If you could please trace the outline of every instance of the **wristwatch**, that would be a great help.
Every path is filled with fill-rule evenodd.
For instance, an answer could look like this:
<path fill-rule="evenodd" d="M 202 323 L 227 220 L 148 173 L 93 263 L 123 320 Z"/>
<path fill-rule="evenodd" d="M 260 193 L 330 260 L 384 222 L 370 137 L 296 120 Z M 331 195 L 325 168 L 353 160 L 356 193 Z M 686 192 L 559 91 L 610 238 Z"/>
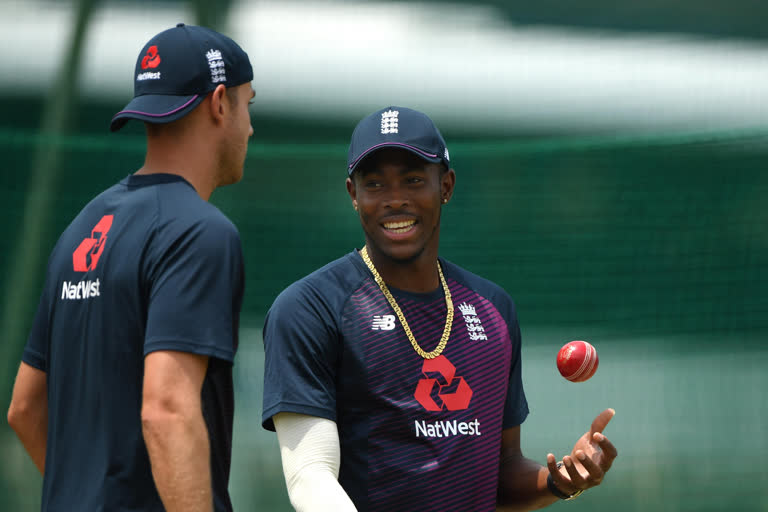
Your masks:
<path fill-rule="evenodd" d="M 562 500 L 572 500 L 579 496 L 585 491 L 579 490 L 569 495 L 562 492 L 555 484 L 550 473 L 547 478 L 547 484 L 548 488 L 553 495 Z M 558 471 L 563 465 L 563 461 L 559 461 L 557 464 Z"/>

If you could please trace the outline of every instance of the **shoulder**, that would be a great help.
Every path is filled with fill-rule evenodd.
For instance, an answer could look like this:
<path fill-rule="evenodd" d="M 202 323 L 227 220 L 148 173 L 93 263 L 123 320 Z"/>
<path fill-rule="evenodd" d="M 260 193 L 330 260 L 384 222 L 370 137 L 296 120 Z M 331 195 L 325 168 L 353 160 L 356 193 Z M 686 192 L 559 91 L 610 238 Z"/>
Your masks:
<path fill-rule="evenodd" d="M 147 230 L 160 232 L 171 237 L 198 234 L 203 232 L 224 237 L 239 237 L 236 226 L 215 206 L 201 198 L 190 183 L 177 175 L 131 175 L 98 195 L 84 208 L 82 213 L 95 210 L 113 211 L 122 216 L 130 216 L 131 220 L 125 227 L 143 231 Z"/>
<path fill-rule="evenodd" d="M 158 211 L 156 229 L 162 234 L 173 240 L 179 238 L 199 238 L 206 241 L 217 242 L 228 240 L 239 243 L 240 235 L 234 223 L 215 206 L 202 199 L 194 192 L 181 191 L 185 198 L 181 201 L 168 201 L 161 197 L 158 203 Z"/>
<path fill-rule="evenodd" d="M 79 246 L 93 231 L 106 214 L 114 209 L 110 210 L 109 206 L 114 200 L 114 196 L 121 188 L 121 184 L 117 183 L 101 192 L 86 203 L 61 233 L 52 250 L 49 261 L 49 268 L 52 261 L 59 255 L 66 261 L 71 260 L 73 250 Z"/>
<path fill-rule="evenodd" d="M 493 304 L 498 310 L 504 314 L 510 314 L 513 318 L 516 316 L 514 302 L 510 295 L 498 284 L 471 272 L 449 261 L 441 259 L 443 265 L 446 278 L 454 280 L 464 287 L 473 291 Z"/>
<path fill-rule="evenodd" d="M 330 312 L 339 312 L 353 292 L 360 287 L 366 276 L 354 258 L 359 258 L 354 251 L 328 264 L 293 283 L 283 290 L 275 300 L 268 314 L 272 315 L 283 308 L 292 308 L 300 307 L 301 309 L 326 310 Z"/>
<path fill-rule="evenodd" d="M 189 186 L 185 183 L 175 183 L 170 186 L 158 187 L 158 194 L 164 194 L 159 197 L 159 206 L 163 216 L 167 218 L 174 218 L 183 222 L 204 224 L 236 231 L 234 224 L 215 206 L 209 202 L 204 200 Z"/>

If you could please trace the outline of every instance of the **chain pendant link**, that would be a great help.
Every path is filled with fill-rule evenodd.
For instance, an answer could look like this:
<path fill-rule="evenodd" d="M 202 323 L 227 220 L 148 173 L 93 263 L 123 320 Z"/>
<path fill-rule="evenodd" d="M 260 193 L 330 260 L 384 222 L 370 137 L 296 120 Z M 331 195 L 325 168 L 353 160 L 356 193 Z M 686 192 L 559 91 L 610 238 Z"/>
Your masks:
<path fill-rule="evenodd" d="M 376 282 L 390 305 L 396 314 L 407 336 L 415 351 L 424 359 L 433 359 L 440 355 L 443 351 L 446 345 L 450 335 L 454 314 L 454 309 L 450 291 L 443 274 L 439 261 L 437 265 L 440 280 L 444 291 L 447 309 L 446 320 L 445 327 L 440 340 L 436 348 L 430 352 L 426 352 L 420 347 L 410 329 L 405 317 L 388 288 L 373 264 L 367 252 L 367 246 L 364 246 L 360 253 L 364 262 L 373 275 Z"/>

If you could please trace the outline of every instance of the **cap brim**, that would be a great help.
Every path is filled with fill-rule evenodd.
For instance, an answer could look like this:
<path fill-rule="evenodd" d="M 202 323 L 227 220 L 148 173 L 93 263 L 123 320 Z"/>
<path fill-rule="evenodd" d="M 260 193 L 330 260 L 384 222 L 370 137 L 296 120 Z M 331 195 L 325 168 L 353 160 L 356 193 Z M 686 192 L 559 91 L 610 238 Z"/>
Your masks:
<path fill-rule="evenodd" d="M 168 123 L 179 119 L 187 114 L 201 103 L 206 95 L 185 95 L 181 96 L 171 95 L 153 95 L 149 94 L 136 97 L 121 111 L 116 114 L 111 120 L 110 129 L 113 132 L 118 130 L 131 119 L 136 119 L 151 123 Z"/>
<path fill-rule="evenodd" d="M 431 163 L 439 163 L 444 160 L 441 156 L 428 152 L 414 146 L 397 142 L 387 142 L 375 145 L 362 152 L 353 162 L 348 165 L 348 174 L 351 175 L 362 161 L 367 157 L 379 150 L 389 147 L 396 147 L 401 148 Z"/>

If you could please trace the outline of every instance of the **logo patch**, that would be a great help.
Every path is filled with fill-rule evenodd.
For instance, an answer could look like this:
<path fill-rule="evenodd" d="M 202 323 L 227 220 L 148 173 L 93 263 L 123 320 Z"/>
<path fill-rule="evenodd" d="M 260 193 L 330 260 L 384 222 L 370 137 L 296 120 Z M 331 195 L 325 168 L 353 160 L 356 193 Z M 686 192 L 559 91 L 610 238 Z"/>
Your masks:
<path fill-rule="evenodd" d="M 226 82 L 225 68 L 225 64 L 222 58 L 222 53 L 218 50 L 210 49 L 206 54 L 206 56 L 211 73 L 211 79 L 213 83 Z"/>
<path fill-rule="evenodd" d="M 395 327 L 395 315 L 377 315 L 373 317 L 372 330 L 393 330 Z"/>
<path fill-rule="evenodd" d="M 383 134 L 398 133 L 398 117 L 399 111 L 389 110 L 381 113 L 381 133 Z"/>
<path fill-rule="evenodd" d="M 148 48 L 147 53 L 143 58 L 141 64 L 141 69 L 157 68 L 161 62 L 161 59 L 158 50 L 157 46 L 153 45 Z"/>
<path fill-rule="evenodd" d="M 441 411 L 445 409 L 449 411 L 466 410 L 474 393 L 463 377 L 455 375 L 456 369 L 453 365 L 443 354 L 432 359 L 425 359 L 422 368 L 422 372 L 425 377 L 418 382 L 414 397 L 427 411 Z"/>
<path fill-rule="evenodd" d="M 87 299 L 100 296 L 100 280 L 96 278 L 96 281 L 81 281 L 76 283 L 65 281 L 62 284 L 62 291 L 61 300 L 76 300 Z"/>
<path fill-rule="evenodd" d="M 98 263 L 100 257 L 104 250 L 107 238 L 107 233 L 110 229 L 113 221 L 113 215 L 104 215 L 92 230 L 91 237 L 85 238 L 73 253 L 73 267 L 75 272 L 86 272 L 95 269 Z"/>
<path fill-rule="evenodd" d="M 137 81 L 150 80 L 156 80 L 161 78 L 161 72 L 145 72 L 137 75 L 136 79 Z"/>
<path fill-rule="evenodd" d="M 462 303 L 459 307 L 464 319 L 470 340 L 475 341 L 484 340 L 488 339 L 481 322 L 479 318 L 477 317 L 475 308 L 472 304 Z"/>

